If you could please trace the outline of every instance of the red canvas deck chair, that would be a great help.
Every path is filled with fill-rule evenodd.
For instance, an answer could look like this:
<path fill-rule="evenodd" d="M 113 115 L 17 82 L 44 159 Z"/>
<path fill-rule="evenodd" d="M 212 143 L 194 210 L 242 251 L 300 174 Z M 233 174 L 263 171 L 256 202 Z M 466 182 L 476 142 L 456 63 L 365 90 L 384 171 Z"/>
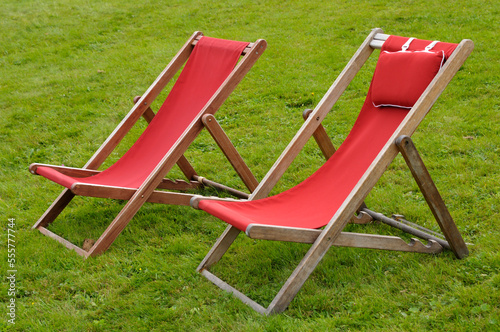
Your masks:
<path fill-rule="evenodd" d="M 195 196 L 191 202 L 192 206 L 203 210 L 230 224 L 199 266 L 197 270 L 221 288 L 232 293 L 260 313 L 270 314 L 284 311 L 331 246 L 344 246 L 434 253 L 449 247 L 459 259 L 468 254 L 468 250 L 422 162 L 410 137 L 438 97 L 472 51 L 473 43 L 469 40 L 463 40 L 460 44 L 440 43 L 386 35 L 376 28 L 370 34 L 315 109 L 309 115 L 300 130 L 247 201 L 211 200 Z M 220 279 L 209 270 L 224 254 L 241 231 L 251 238 L 258 239 L 312 243 L 311 247 L 269 306 L 265 308 Z M 445 240 L 369 210 L 363 202 L 372 188 L 399 152 L 403 155 L 444 234 Z M 365 103 L 349 135 L 336 152 L 324 131 L 321 122 L 373 51 L 382 48 Z M 287 191 L 272 197 L 266 197 L 307 141 L 313 134 L 328 160 L 321 168 L 303 182 Z M 398 237 L 341 232 L 353 216 L 358 219 L 374 218 L 400 226 L 429 240 L 427 246 L 417 240 L 407 243 Z"/>
<path fill-rule="evenodd" d="M 192 194 L 160 190 L 161 189 L 182 190 L 208 185 L 225 190 L 240 197 L 249 197 L 246 193 L 218 184 L 198 175 L 183 154 L 203 128 L 207 128 L 249 190 L 253 191 L 258 183 L 218 124 L 213 115 L 250 69 L 266 48 L 266 40 L 258 40 L 253 43 L 233 41 L 204 37 L 201 32 L 195 32 L 142 97 L 137 97 L 133 108 L 82 169 L 51 165 L 35 164 L 30 165 L 30 173 L 41 175 L 67 188 L 32 227 L 57 240 L 84 257 L 96 255 L 107 249 L 145 202 L 188 205 Z M 47 229 L 47 225 L 57 217 L 75 195 L 129 200 L 102 235 L 90 249 L 84 250 Z M 148 126 L 131 148 L 114 164 L 103 171 L 97 170 L 135 123 L 142 116 L 149 122 Z M 184 64 L 186 64 L 156 116 L 149 106 Z M 172 181 L 164 178 L 176 162 L 189 181 Z"/>

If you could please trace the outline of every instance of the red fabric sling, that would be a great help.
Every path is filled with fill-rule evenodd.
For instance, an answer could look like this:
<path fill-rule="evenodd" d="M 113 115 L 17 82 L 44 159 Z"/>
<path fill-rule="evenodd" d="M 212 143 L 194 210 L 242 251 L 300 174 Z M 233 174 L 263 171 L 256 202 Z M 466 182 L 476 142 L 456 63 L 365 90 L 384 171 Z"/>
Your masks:
<path fill-rule="evenodd" d="M 408 110 L 402 108 L 388 107 L 374 107 L 371 96 L 372 87 L 370 87 L 363 107 L 348 137 L 330 159 L 316 172 L 300 184 L 278 195 L 254 201 L 234 202 L 227 202 L 212 200 L 200 200 L 199 208 L 234 226 L 243 231 L 251 224 L 260 224 L 315 229 L 326 225 L 348 196 L 407 114 Z M 407 38 L 395 37 L 391 36 L 384 44 L 382 50 L 400 50 Z M 441 50 L 448 56 L 457 45 L 453 44 L 438 43 L 434 49 Z M 428 45 L 428 41 L 415 40 L 413 46 Z"/>
<path fill-rule="evenodd" d="M 113 165 L 99 174 L 90 177 L 82 178 L 70 177 L 48 167 L 38 167 L 36 173 L 70 189 L 74 183 L 83 183 L 133 188 L 139 188 L 153 170 L 193 121 L 198 121 L 198 115 L 230 74 L 237 63 L 244 49 L 250 43 L 225 40 L 207 37 L 202 37 L 195 46 L 183 70 L 168 96 L 153 120 L 132 147 Z"/>

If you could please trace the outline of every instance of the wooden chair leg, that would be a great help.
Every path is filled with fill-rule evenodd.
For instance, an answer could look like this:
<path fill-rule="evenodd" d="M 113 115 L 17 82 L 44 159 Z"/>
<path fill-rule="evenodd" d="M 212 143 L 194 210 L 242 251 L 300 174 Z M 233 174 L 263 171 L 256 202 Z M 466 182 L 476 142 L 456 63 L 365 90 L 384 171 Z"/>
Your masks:
<path fill-rule="evenodd" d="M 324 232 L 321 234 L 283 286 L 266 310 L 267 315 L 283 312 L 294 298 L 297 294 L 303 285 L 320 262 L 333 243 L 334 239 L 340 235 L 342 229 L 348 221 L 341 223 L 338 221 L 340 227 L 330 235 L 326 235 Z"/>
<path fill-rule="evenodd" d="M 57 197 L 51 205 L 35 224 L 31 227 L 34 229 L 41 227 L 46 227 L 49 223 L 53 222 L 62 211 L 71 201 L 75 195 L 68 189 L 64 189 L 61 194 Z"/>
<path fill-rule="evenodd" d="M 469 252 L 467 247 L 443 200 L 429 174 L 413 142 L 409 136 L 399 136 L 396 143 L 410 169 L 412 174 L 416 181 L 433 214 L 437 221 L 444 235 L 456 257 L 460 259 L 466 257 Z"/>
<path fill-rule="evenodd" d="M 219 261 L 239 234 L 240 230 L 230 224 L 216 242 L 210 251 L 205 257 L 196 270 L 221 289 L 231 293 L 243 302 L 251 307 L 256 311 L 262 314 L 266 314 L 266 309 L 245 295 L 210 272 L 209 268 Z"/>
<path fill-rule="evenodd" d="M 114 241 L 127 225 L 137 212 L 147 200 L 150 195 L 149 195 L 144 191 L 139 190 L 128 202 L 123 208 L 88 252 L 87 256 L 95 256 L 100 254 L 109 248 Z"/>
<path fill-rule="evenodd" d="M 234 241 L 241 231 L 232 225 L 228 225 L 222 235 L 218 239 L 209 252 L 205 257 L 196 270 L 199 272 L 209 268 L 220 260 Z"/>
<path fill-rule="evenodd" d="M 255 177 L 246 164 L 220 125 L 212 114 L 207 114 L 203 116 L 202 120 L 205 126 L 217 144 L 231 164 L 248 189 L 252 192 L 257 188 L 258 182 Z"/>

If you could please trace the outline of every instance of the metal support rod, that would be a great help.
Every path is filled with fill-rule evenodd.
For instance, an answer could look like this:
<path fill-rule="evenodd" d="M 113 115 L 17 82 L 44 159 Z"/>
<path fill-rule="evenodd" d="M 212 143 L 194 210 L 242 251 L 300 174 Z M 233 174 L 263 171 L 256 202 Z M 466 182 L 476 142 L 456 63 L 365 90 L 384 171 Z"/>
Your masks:
<path fill-rule="evenodd" d="M 239 198 L 248 199 L 249 195 L 249 194 L 221 184 L 207 179 L 203 177 L 196 175 L 192 177 L 194 178 L 193 179 L 207 186 L 209 186 L 216 189 L 222 190 L 234 196 Z"/>
<path fill-rule="evenodd" d="M 373 219 L 378 220 L 386 224 L 401 230 L 405 232 L 421 238 L 427 240 L 433 240 L 435 241 L 445 248 L 451 249 L 450 244 L 446 241 L 442 239 L 427 233 L 390 218 L 382 214 L 368 209 L 369 208 L 365 208 L 361 210 L 370 215 Z"/>
<path fill-rule="evenodd" d="M 403 223 L 409 226 L 423 231 L 435 236 L 445 239 L 444 235 L 442 234 L 426 228 L 403 218 L 405 217 L 401 215 L 392 215 L 391 218 L 395 220 Z"/>

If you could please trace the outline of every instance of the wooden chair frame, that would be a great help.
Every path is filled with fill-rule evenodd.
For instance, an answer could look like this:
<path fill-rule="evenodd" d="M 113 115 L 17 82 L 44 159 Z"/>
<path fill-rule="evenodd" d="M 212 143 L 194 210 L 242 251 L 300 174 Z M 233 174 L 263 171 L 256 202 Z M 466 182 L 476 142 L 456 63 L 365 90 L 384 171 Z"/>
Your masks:
<path fill-rule="evenodd" d="M 268 315 L 284 311 L 332 245 L 435 253 L 441 251 L 443 247 L 451 249 L 457 258 L 462 258 L 468 255 L 468 249 L 426 169 L 410 137 L 450 81 L 473 50 L 473 41 L 463 40 L 458 46 L 373 162 L 342 205 L 324 228 L 319 230 L 259 225 L 250 225 L 245 232 L 250 238 L 308 243 L 313 244 L 268 307 L 265 308 L 219 278 L 209 271 L 210 267 L 219 261 L 241 231 L 230 224 L 200 264 L 197 270 L 211 281 L 221 288 L 232 293 L 259 313 Z M 363 202 L 370 191 L 399 152 L 401 152 L 444 234 L 444 240 L 367 209 Z M 253 200 L 266 197 L 304 146 L 311 136 L 315 138 L 327 159 L 336 151 L 320 124 L 374 50 L 381 48 L 388 35 L 383 34 L 382 29 L 374 29 L 365 40 L 315 109 L 305 116 L 306 120 L 298 132 L 253 193 L 249 199 Z M 374 218 L 388 223 L 429 240 L 429 245 L 424 245 L 416 239 L 409 244 L 398 237 L 341 232 L 356 212 L 360 212 L 355 219 L 364 220 Z M 190 204 L 196 208 L 201 198 L 194 197 Z"/>
<path fill-rule="evenodd" d="M 242 53 L 242 57 L 232 72 L 198 115 L 197 120 L 193 121 L 172 148 L 170 153 L 164 156 L 150 175 L 138 189 L 105 186 L 77 183 L 69 189 L 65 189 L 34 225 L 33 228 L 54 239 L 86 258 L 105 252 L 145 202 L 181 205 L 188 205 L 193 194 L 163 191 L 157 189 L 185 190 L 207 185 L 225 190 L 238 197 L 247 198 L 248 194 L 214 182 L 198 175 L 188 160 L 184 157 L 184 153 L 203 128 L 207 129 L 241 178 L 251 193 L 259 184 L 213 115 L 239 83 L 268 46 L 265 40 L 260 39 L 248 45 Z M 143 95 L 134 99 L 134 106 L 82 169 L 42 164 L 31 164 L 30 173 L 36 174 L 37 167 L 44 166 L 53 168 L 64 174 L 71 176 L 83 177 L 97 174 L 97 170 L 142 115 L 149 123 L 155 115 L 150 106 L 156 98 L 187 60 L 198 40 L 204 35 L 200 32 L 195 32 Z M 47 229 L 48 224 L 54 221 L 75 195 L 117 199 L 128 201 L 121 211 L 89 250 L 85 250 Z M 176 163 L 190 182 L 164 179 L 167 174 Z"/>

